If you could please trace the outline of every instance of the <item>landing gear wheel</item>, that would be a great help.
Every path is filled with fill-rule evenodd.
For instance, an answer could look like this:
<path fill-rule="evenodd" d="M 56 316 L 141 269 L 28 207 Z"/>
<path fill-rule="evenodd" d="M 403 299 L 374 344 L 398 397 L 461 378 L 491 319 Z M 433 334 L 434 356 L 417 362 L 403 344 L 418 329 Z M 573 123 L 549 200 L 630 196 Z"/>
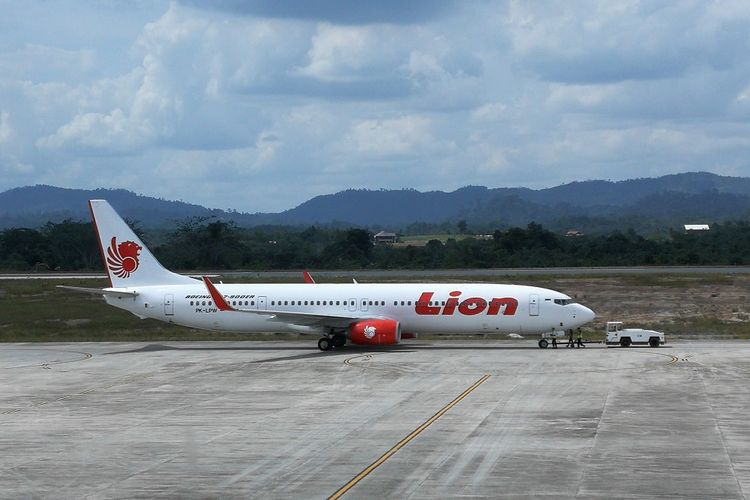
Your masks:
<path fill-rule="evenodd" d="M 620 345 L 623 347 L 630 347 L 631 343 L 631 339 L 629 337 L 625 337 L 620 339 Z"/>
<path fill-rule="evenodd" d="M 332 344 L 334 348 L 338 348 L 343 347 L 346 343 L 346 336 L 342 334 L 337 334 L 332 337 Z"/>
<path fill-rule="evenodd" d="M 318 346 L 321 351 L 327 351 L 332 349 L 333 345 L 331 340 L 327 337 L 322 337 L 318 342 Z"/>
<path fill-rule="evenodd" d="M 660 341 L 658 337 L 653 337 L 649 339 L 649 343 L 650 347 L 658 348 L 660 344 Z"/>
<path fill-rule="evenodd" d="M 548 342 L 546 339 L 542 339 L 538 341 L 539 348 L 543 349 L 548 347 Z"/>

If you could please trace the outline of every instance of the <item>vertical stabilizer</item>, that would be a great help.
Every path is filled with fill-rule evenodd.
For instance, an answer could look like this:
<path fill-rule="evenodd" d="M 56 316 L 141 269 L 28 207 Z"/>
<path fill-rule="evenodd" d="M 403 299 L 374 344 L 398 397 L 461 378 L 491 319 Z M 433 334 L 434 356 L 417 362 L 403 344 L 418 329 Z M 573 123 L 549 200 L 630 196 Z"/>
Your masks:
<path fill-rule="evenodd" d="M 149 285 L 196 284 L 196 280 L 171 272 L 162 266 L 138 237 L 106 200 L 90 200 L 89 205 L 101 252 L 104 265 L 112 287 L 120 288 Z"/>

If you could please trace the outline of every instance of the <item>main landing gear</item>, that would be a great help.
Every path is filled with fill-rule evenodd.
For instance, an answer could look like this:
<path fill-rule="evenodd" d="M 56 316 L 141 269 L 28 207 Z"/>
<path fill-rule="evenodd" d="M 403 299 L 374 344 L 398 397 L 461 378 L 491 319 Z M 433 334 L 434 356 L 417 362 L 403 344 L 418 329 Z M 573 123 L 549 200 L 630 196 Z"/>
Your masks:
<path fill-rule="evenodd" d="M 322 338 L 318 342 L 318 346 L 321 351 L 327 351 L 332 349 L 342 347 L 346 344 L 346 337 L 343 333 L 339 333 L 333 334 L 333 333 L 328 336 Z"/>

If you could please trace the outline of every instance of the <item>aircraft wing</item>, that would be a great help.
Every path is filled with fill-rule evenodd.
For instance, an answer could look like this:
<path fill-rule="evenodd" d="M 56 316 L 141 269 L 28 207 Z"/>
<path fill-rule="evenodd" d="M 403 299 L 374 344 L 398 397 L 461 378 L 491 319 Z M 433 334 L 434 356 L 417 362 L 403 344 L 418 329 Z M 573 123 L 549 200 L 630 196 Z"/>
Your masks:
<path fill-rule="evenodd" d="M 117 297 L 122 297 L 124 296 L 133 298 L 138 295 L 138 292 L 132 290 L 128 290 L 112 288 L 106 288 L 102 289 L 98 288 L 94 288 L 78 287 L 62 285 L 57 285 L 57 288 L 65 289 L 83 293 L 87 293 L 101 295 L 109 295 Z"/>
<path fill-rule="evenodd" d="M 237 309 L 228 304 L 222 295 L 215 287 L 208 277 L 203 276 L 203 280 L 215 304 L 220 311 L 227 311 L 250 314 L 270 316 L 271 320 L 303 326 L 314 326 L 340 328 L 344 328 L 357 321 L 368 319 L 387 319 L 379 316 L 370 316 L 364 317 L 356 314 L 348 315 L 325 314 L 267 310 L 249 310 Z"/>

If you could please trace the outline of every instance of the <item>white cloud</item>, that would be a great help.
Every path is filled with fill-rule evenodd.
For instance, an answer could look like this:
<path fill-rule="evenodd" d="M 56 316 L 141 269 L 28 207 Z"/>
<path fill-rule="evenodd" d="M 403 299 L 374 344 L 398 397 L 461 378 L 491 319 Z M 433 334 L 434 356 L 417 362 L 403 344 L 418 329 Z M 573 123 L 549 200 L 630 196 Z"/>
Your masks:
<path fill-rule="evenodd" d="M 9 141 L 12 135 L 12 129 L 10 123 L 10 114 L 6 111 L 2 111 L 4 112 L 0 112 L 0 145 Z"/>
<path fill-rule="evenodd" d="M 431 123 L 428 118 L 420 116 L 406 116 L 400 118 L 381 120 L 366 120 L 358 122 L 352 126 L 346 140 L 347 145 L 352 149 L 360 153 L 379 156 L 398 155 L 413 153 L 418 149 L 431 144 L 434 140 L 431 134 Z"/>
<path fill-rule="evenodd" d="M 484 104 L 472 111 L 472 119 L 476 121 L 485 122 L 491 122 L 501 120 L 506 116 L 507 107 L 508 106 L 500 102 L 493 102 Z"/>
<path fill-rule="evenodd" d="M 404 47 L 395 42 L 403 32 L 402 28 L 383 26 L 337 26 L 323 23 L 318 26 L 317 31 L 312 38 L 311 46 L 307 54 L 308 63 L 298 70 L 299 74 L 325 81 L 338 81 L 343 82 L 381 77 L 385 75 L 393 76 L 394 68 L 398 68 L 407 56 L 408 52 Z"/>
<path fill-rule="evenodd" d="M 93 69 L 96 63 L 95 51 L 91 49 L 70 50 L 58 47 L 27 43 L 20 47 L 0 54 L 0 71 L 5 78 L 11 77 L 25 79 L 32 75 L 38 78 L 41 74 L 46 79 L 63 78 L 77 80 L 81 73 L 85 73 Z"/>
<path fill-rule="evenodd" d="M 457 2 L 450 7 L 450 15 L 432 15 L 433 8 L 421 3 L 421 15 L 398 17 L 400 7 L 390 3 L 386 15 L 357 10 L 354 22 L 343 22 L 339 12 L 295 16 L 292 7 L 213 8 L 163 2 L 123 6 L 117 3 L 76 3 L 49 16 L 50 4 L 34 0 L 11 4 L 4 13 L 10 21 L 0 35 L 0 142 L 3 187 L 45 181 L 68 186 L 123 187 L 150 194 L 252 211 L 289 208 L 316 194 L 352 187 L 451 189 L 467 184 L 547 186 L 579 179 L 633 177 L 685 170 L 713 169 L 726 173 L 749 172 L 750 62 L 745 56 L 750 48 L 750 7 L 743 1 L 662 3 L 586 1 L 582 2 Z"/>

